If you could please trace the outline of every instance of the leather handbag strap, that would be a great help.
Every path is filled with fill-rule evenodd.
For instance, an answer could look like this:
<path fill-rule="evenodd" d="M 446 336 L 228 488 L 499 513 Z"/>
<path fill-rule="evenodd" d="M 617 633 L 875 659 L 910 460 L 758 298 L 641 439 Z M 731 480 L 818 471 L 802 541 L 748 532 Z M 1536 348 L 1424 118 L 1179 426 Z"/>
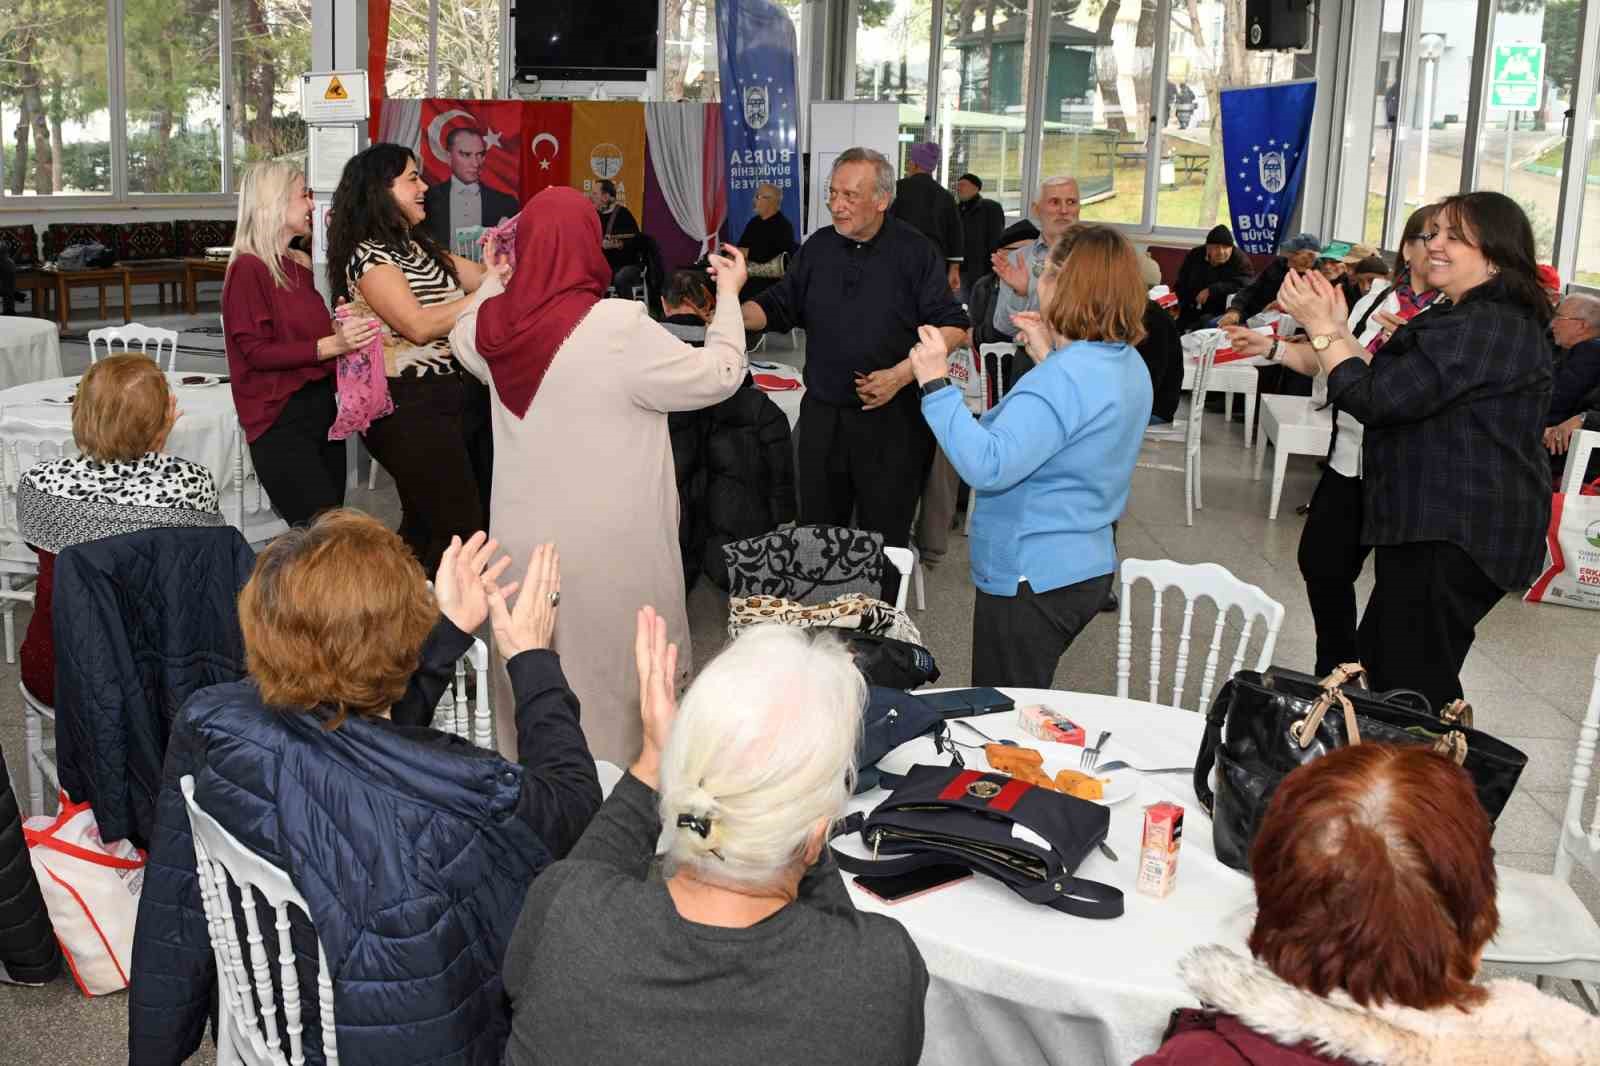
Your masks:
<path fill-rule="evenodd" d="M 1230 677 L 1214 698 L 1208 712 L 1200 749 L 1197 755 L 1192 784 L 1200 805 L 1208 816 L 1214 816 L 1214 794 L 1210 786 L 1210 776 L 1215 764 L 1216 754 L 1222 740 L 1222 732 L 1235 689 L 1235 681 Z"/>
<path fill-rule="evenodd" d="M 1120 917 L 1124 912 L 1124 896 L 1121 890 L 1101 882 L 1069 875 L 1026 885 L 1006 880 L 1005 885 L 1027 900 L 1085 919 L 1106 919 Z M 835 861 L 843 871 L 861 876 L 894 876 L 935 865 L 965 865 L 959 857 L 932 851 L 922 851 L 881 859 L 864 859 L 830 847 Z M 836 823 L 830 839 L 860 831 L 866 819 L 858 811 Z"/>

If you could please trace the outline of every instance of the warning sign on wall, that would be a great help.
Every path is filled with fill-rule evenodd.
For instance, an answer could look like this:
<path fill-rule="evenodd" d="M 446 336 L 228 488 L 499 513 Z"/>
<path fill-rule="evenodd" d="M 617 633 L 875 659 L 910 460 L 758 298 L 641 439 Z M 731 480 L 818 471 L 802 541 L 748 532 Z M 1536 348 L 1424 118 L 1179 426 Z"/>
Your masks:
<path fill-rule="evenodd" d="M 309 125 L 353 123 L 362 122 L 368 117 L 367 73 L 362 70 L 302 74 L 302 117 Z"/>

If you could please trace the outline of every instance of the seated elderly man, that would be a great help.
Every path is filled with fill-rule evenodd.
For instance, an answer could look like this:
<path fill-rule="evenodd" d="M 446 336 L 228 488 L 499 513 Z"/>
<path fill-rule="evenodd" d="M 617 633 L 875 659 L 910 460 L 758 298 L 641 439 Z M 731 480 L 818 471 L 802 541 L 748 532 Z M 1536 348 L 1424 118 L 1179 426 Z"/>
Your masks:
<path fill-rule="evenodd" d="M 1228 226 L 1219 224 L 1208 232 L 1204 244 L 1189 251 L 1180 268 L 1176 288 L 1179 305 L 1178 327 L 1184 331 L 1200 328 L 1226 311 L 1227 300 L 1250 283 L 1252 271 L 1249 259 L 1236 245 Z"/>
<path fill-rule="evenodd" d="M 1561 300 L 1551 324 L 1551 333 L 1557 349 L 1550 407 L 1546 425 L 1553 426 L 1580 416 L 1586 408 L 1584 401 L 1600 387 L 1600 298 L 1585 294 L 1572 294 Z"/>
<path fill-rule="evenodd" d="M 93 364 L 78 385 L 72 414 L 73 438 L 80 455 L 37 463 L 24 473 L 17 488 L 18 522 L 23 539 L 39 556 L 34 609 L 20 651 L 20 681 L 32 696 L 49 706 L 54 704 L 55 658 L 52 618 L 55 558 L 63 549 L 85 542 L 156 527 L 222 526 L 217 490 L 209 469 L 163 452 L 178 415 L 176 398 L 158 365 L 142 354 L 112 355 Z"/>
<path fill-rule="evenodd" d="M 639 613 L 637 647 L 644 749 L 570 855 L 541 875 L 528 894 L 505 962 L 504 977 L 514 1016 L 506 1066 L 551 1063 L 630 1066 L 640 1063 L 759 1064 L 763 1066 L 912 1066 L 921 1055 L 927 972 L 917 948 L 899 922 L 857 911 L 826 848 L 831 824 L 846 811 L 866 691 L 860 674 L 836 638 L 773 624 L 750 629 L 708 664 L 675 708 L 676 646 L 667 644 L 665 624 L 647 607 Z"/>
<path fill-rule="evenodd" d="M 1249 285 L 1239 292 L 1233 305 L 1219 319 L 1218 326 L 1241 325 L 1274 305 L 1285 276 L 1292 270 L 1303 272 L 1313 269 L 1317 263 L 1322 244 L 1318 237 L 1309 233 L 1302 233 L 1291 238 L 1280 247 L 1278 258 L 1272 263 Z"/>

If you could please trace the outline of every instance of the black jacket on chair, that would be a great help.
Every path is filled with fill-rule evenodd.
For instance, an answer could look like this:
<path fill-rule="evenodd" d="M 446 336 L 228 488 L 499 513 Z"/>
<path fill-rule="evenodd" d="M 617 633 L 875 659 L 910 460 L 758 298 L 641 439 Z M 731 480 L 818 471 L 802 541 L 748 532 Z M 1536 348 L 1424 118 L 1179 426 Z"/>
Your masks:
<path fill-rule="evenodd" d="M 21 815 L 4 758 L 0 751 L 0 983 L 7 981 L 29 984 L 43 984 L 54 980 L 59 972 L 61 959 L 54 933 L 31 862 L 23 835 Z"/>
<path fill-rule="evenodd" d="M 792 440 L 789 424 L 782 410 L 747 378 L 746 385 L 732 396 L 711 408 L 668 415 L 680 500 L 680 544 L 687 588 L 703 571 L 720 589 L 728 586 L 723 548 L 726 544 L 765 533 L 795 519 L 796 505 Z"/>
<path fill-rule="evenodd" d="M 77 801 L 91 803 L 103 839 L 126 839 L 148 849 L 170 728 L 184 702 L 198 689 L 242 679 L 247 671 L 236 601 L 253 568 L 255 555 L 235 527 L 204 528 L 160 528 L 92 541 L 65 549 L 56 560 L 53 621 L 56 656 L 57 764 L 62 788 Z"/>

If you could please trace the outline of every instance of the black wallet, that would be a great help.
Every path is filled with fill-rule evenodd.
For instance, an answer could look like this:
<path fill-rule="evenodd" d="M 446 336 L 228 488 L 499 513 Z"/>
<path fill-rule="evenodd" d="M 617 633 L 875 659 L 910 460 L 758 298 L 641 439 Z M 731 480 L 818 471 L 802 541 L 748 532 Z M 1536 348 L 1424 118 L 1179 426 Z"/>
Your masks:
<path fill-rule="evenodd" d="M 1014 700 L 993 688 L 981 687 L 937 692 L 917 692 L 917 696 L 935 709 L 943 719 L 962 718 L 1014 710 Z"/>

